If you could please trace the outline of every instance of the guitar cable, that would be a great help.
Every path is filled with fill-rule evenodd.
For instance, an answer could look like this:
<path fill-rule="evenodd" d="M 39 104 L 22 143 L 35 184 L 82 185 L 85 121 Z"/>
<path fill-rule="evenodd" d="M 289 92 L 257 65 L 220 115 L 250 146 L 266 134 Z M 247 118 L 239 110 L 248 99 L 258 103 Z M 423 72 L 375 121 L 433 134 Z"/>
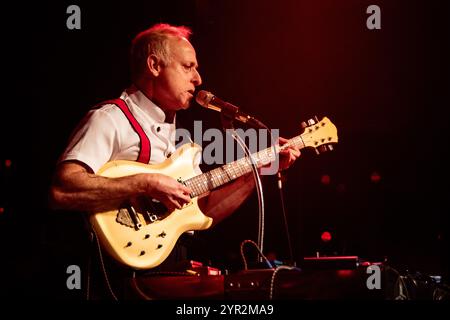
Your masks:
<path fill-rule="evenodd" d="M 250 240 L 245 240 L 241 242 L 240 250 L 241 256 L 243 260 L 244 266 L 244 270 L 248 270 L 248 266 L 246 258 L 243 249 L 245 244 L 249 243 L 254 245 L 257 250 L 262 258 L 263 258 L 268 266 L 268 267 L 272 269 L 273 267 L 269 260 L 268 259 L 262 252 L 260 248 L 254 241 Z"/>
<path fill-rule="evenodd" d="M 106 283 L 109 291 L 111 295 L 115 301 L 118 301 L 118 299 L 113 290 L 112 289 L 106 269 L 104 262 L 101 248 L 99 240 L 97 235 L 94 229 L 92 227 L 92 231 L 95 238 L 99 255 L 100 262 L 105 280 Z"/>
<path fill-rule="evenodd" d="M 273 295 L 275 287 L 275 282 L 276 276 L 281 270 L 296 271 L 301 272 L 301 269 L 297 268 L 298 267 L 284 266 L 278 266 L 274 271 L 271 278 L 270 289 L 269 296 L 269 300 L 273 300 Z"/>

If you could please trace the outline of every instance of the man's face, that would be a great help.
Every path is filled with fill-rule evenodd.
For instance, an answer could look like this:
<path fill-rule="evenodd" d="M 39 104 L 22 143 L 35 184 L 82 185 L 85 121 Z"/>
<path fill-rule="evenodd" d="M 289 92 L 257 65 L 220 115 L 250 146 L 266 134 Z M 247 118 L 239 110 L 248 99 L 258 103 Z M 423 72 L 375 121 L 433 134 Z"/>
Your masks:
<path fill-rule="evenodd" d="M 167 66 L 162 67 L 154 88 L 154 97 L 156 101 L 162 109 L 175 111 L 188 108 L 194 96 L 195 87 L 201 84 L 201 78 L 197 70 L 198 66 L 194 47 L 185 39 L 173 37 L 168 40 L 169 52 L 171 58 Z"/>

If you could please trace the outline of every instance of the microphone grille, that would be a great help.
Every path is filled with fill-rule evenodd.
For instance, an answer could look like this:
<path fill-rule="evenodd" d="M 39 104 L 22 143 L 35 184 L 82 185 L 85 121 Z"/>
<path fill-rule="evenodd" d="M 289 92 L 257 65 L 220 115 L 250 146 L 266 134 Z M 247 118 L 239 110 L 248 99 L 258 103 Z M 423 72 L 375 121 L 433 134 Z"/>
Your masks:
<path fill-rule="evenodd" d="M 214 95 L 210 92 L 203 90 L 202 90 L 198 92 L 196 96 L 196 102 L 200 105 L 207 108 L 211 100 L 213 99 Z"/>

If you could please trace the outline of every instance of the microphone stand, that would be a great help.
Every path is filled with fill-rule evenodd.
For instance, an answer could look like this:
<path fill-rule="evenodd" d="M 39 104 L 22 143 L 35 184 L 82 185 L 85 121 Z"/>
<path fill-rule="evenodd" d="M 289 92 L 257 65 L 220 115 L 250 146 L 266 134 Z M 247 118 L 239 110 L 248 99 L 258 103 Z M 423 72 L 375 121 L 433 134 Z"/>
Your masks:
<path fill-rule="evenodd" d="M 237 107 L 228 104 L 229 108 L 222 108 L 221 115 L 221 119 L 223 128 L 226 133 L 227 129 L 231 130 L 233 139 L 239 144 L 244 151 L 246 155 L 250 160 L 253 175 L 255 182 L 258 197 L 259 217 L 258 242 L 258 246 L 261 252 L 263 252 L 264 240 L 264 222 L 265 218 L 264 207 L 264 199 L 262 185 L 260 176 L 258 170 L 257 166 L 249 150 L 242 139 L 237 134 L 234 127 L 233 122 L 234 118 L 238 111 Z M 260 254 L 257 261 L 261 263 L 263 261 L 263 257 Z M 272 268 L 273 266 L 269 264 L 269 268 Z"/>

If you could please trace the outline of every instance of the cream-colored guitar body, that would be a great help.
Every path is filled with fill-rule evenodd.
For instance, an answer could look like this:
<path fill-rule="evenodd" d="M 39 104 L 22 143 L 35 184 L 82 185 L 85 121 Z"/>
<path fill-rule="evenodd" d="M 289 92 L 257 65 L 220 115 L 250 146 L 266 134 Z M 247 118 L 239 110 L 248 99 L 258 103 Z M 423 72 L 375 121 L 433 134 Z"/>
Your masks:
<path fill-rule="evenodd" d="M 178 239 L 184 232 L 192 230 L 201 230 L 209 228 L 212 223 L 212 218 L 205 216 L 198 207 L 197 196 L 192 201 L 181 209 L 165 214 L 163 219 L 156 219 L 152 212 L 140 212 L 138 208 L 129 207 L 105 212 L 94 213 L 90 214 L 90 221 L 100 241 L 109 254 L 122 263 L 136 269 L 149 269 L 157 266 L 165 260 L 172 250 Z M 176 151 L 169 159 L 158 165 L 148 165 L 131 161 L 113 161 L 106 164 L 98 171 L 99 175 L 112 178 L 132 175 L 140 173 L 160 173 L 181 181 L 195 176 L 194 165 L 195 158 L 202 149 L 196 144 L 185 144 Z M 127 217 L 133 215 L 133 210 L 138 220 L 134 220 L 134 225 L 118 222 L 121 210 Z"/>

